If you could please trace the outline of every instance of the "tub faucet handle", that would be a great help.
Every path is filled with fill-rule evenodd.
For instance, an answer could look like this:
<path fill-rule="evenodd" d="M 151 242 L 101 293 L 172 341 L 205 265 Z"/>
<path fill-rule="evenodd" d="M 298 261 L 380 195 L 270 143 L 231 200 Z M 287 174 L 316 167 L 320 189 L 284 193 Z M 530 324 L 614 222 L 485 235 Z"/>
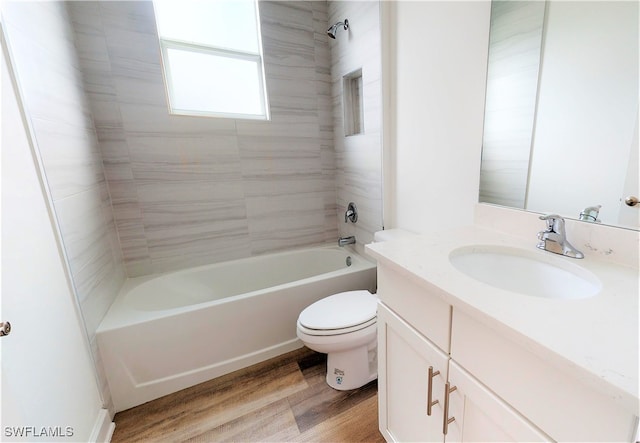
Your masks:
<path fill-rule="evenodd" d="M 358 215 L 356 206 L 354 202 L 350 202 L 345 213 L 345 222 L 346 224 L 349 220 L 353 223 L 356 223 L 358 219 Z"/>

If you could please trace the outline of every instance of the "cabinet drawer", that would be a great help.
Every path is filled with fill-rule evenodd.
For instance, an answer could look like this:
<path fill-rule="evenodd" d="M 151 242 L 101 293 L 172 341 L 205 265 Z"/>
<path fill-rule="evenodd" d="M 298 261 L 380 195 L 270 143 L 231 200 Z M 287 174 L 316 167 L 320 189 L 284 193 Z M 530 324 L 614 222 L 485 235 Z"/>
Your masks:
<path fill-rule="evenodd" d="M 558 441 L 631 441 L 635 419 L 632 412 L 624 410 L 608 396 L 576 379 L 535 354 L 464 313 L 455 308 L 453 315 L 451 346 L 451 357 L 495 393 L 552 438 Z"/>
<path fill-rule="evenodd" d="M 428 289 L 413 282 L 406 276 L 396 272 L 383 265 L 378 264 L 378 295 L 381 301 L 401 317 L 415 329 L 430 340 L 445 352 L 449 353 L 450 345 L 451 305 L 447 304 L 443 299 L 432 293 Z"/>

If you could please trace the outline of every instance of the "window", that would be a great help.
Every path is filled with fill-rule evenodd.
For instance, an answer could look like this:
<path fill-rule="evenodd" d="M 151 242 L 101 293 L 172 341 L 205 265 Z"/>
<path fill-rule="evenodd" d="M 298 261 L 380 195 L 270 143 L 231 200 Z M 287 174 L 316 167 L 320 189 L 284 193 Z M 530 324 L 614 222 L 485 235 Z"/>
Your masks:
<path fill-rule="evenodd" d="M 166 89 L 171 114 L 198 115 L 265 120 L 269 118 L 266 92 L 257 0 L 153 0 L 162 55 Z"/>

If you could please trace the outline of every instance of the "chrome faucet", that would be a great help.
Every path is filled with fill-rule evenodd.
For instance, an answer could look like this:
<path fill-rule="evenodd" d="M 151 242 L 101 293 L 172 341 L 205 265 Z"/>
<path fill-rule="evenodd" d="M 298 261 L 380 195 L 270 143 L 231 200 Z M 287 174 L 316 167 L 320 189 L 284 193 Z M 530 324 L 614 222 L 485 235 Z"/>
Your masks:
<path fill-rule="evenodd" d="M 600 219 L 597 219 L 600 210 L 602 206 L 598 205 L 596 206 L 591 206 L 586 208 L 580 213 L 579 218 L 580 220 L 585 221 L 596 223 L 600 223 Z"/>
<path fill-rule="evenodd" d="M 347 210 L 345 214 L 344 220 L 346 224 L 349 220 L 353 223 L 356 223 L 358 219 L 358 215 L 357 210 L 355 203 L 351 202 L 348 205 Z"/>
<path fill-rule="evenodd" d="M 338 241 L 338 245 L 341 247 L 342 247 L 349 244 L 355 244 L 356 242 L 355 236 L 350 236 L 346 237 L 340 237 Z"/>
<path fill-rule="evenodd" d="M 574 248 L 568 241 L 566 238 L 565 221 L 561 216 L 554 214 L 541 216 L 539 218 L 547 222 L 547 229 L 539 232 L 537 236 L 540 241 L 538 242 L 537 247 L 543 250 L 570 257 L 580 259 L 584 258 L 583 253 Z"/>

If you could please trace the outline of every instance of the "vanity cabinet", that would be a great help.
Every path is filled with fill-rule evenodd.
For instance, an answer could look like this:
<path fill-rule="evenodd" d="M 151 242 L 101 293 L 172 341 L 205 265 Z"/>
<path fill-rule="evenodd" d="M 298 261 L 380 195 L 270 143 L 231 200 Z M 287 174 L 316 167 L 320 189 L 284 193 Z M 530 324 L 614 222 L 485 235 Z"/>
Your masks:
<path fill-rule="evenodd" d="M 436 288 L 416 280 L 406 272 L 378 263 L 378 354 L 379 416 L 380 430 L 387 441 L 436 441 L 440 442 L 467 441 L 501 442 L 514 441 L 632 441 L 637 418 L 632 412 L 621 407 L 614 397 L 587 384 L 568 369 L 554 366 L 529 347 L 515 342 L 488 323 L 482 322 L 457 307 L 446 303 L 447 298 L 435 295 Z"/>
<path fill-rule="evenodd" d="M 492 393 L 452 360 L 448 356 L 382 303 L 378 308 L 379 345 L 379 415 L 380 429 L 387 441 L 461 442 L 466 441 L 502 442 L 511 441 L 550 441 L 547 437 Z M 447 422 L 445 426 L 445 408 L 447 413 Z"/>
<path fill-rule="evenodd" d="M 548 437 L 489 390 L 450 358 L 452 307 L 426 289 L 412 282 L 408 276 L 402 276 L 384 267 L 378 266 L 379 295 L 381 302 L 378 308 L 379 414 L 380 430 L 387 441 L 420 441 L 439 442 L 472 441 L 549 441 Z M 406 317 L 412 318 L 416 325 L 410 323 Z"/>

